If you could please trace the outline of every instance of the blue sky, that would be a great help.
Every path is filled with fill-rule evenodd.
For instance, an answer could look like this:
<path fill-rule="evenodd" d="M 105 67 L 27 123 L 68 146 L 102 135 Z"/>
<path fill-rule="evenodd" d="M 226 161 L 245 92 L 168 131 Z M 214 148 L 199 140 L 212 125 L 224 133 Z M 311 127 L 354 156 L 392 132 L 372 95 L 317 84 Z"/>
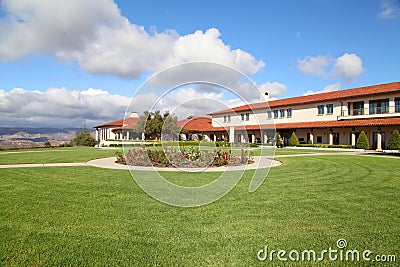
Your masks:
<path fill-rule="evenodd" d="M 0 120 L 4 126 L 69 126 L 92 125 L 100 122 L 119 118 L 123 115 L 130 98 L 148 76 L 169 66 L 193 60 L 214 61 L 229 65 L 244 72 L 264 90 L 272 92 L 272 97 L 278 98 L 399 81 L 400 53 L 400 0 L 378 0 L 356 1 L 328 0 L 288 1 L 113 1 L 106 0 L 68 1 L 42 1 L 2 0 L 1 4 L 0 23 L 0 99 Z M 223 102 L 231 98 L 216 92 L 207 95 Z M 188 97 L 202 97 L 201 92 L 193 92 Z M 210 111 L 218 106 L 209 105 Z M 196 107 L 192 107 L 190 112 L 196 112 Z M 187 109 L 181 116 L 187 115 Z"/>

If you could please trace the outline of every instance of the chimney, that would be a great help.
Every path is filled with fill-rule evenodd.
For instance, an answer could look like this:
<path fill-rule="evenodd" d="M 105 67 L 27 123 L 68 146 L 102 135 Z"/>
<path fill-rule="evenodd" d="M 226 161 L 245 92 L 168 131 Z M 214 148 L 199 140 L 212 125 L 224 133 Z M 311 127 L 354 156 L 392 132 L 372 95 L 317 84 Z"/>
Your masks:
<path fill-rule="evenodd" d="M 131 112 L 130 114 L 130 118 L 139 118 L 139 116 L 137 112 Z"/>
<path fill-rule="evenodd" d="M 266 93 L 261 93 L 260 96 L 260 101 L 263 102 L 267 102 L 269 100 L 269 96 L 268 92 L 264 92 Z"/>

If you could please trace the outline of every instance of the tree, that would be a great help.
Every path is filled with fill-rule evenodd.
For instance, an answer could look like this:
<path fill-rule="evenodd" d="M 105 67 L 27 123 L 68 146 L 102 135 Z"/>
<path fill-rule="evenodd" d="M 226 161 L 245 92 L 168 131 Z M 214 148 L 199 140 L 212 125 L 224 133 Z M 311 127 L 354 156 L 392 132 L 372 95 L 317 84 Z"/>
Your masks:
<path fill-rule="evenodd" d="M 91 133 L 85 126 L 81 128 L 80 131 L 75 133 L 75 137 L 72 141 L 74 146 L 90 146 L 92 147 L 96 145 L 97 143 L 97 142 L 91 135 Z"/>
<path fill-rule="evenodd" d="M 356 148 L 361 149 L 365 149 L 365 150 L 369 149 L 369 143 L 366 135 L 364 131 L 362 131 L 359 136 L 356 142 Z"/>
<path fill-rule="evenodd" d="M 299 145 L 299 141 L 295 133 L 296 132 L 292 132 L 291 138 L 290 138 L 289 142 L 289 146 L 297 146 Z"/>
<path fill-rule="evenodd" d="M 150 137 L 160 139 L 162 134 L 167 135 L 166 138 L 170 135 L 174 133 L 178 133 L 177 118 L 175 115 L 171 114 L 167 111 L 162 115 L 161 115 L 160 111 L 151 112 L 145 111 L 139 120 L 134 130 L 136 132 L 145 132 L 146 138 Z"/>
<path fill-rule="evenodd" d="M 391 150 L 400 150 L 400 135 L 398 130 L 394 130 L 389 140 L 388 144 L 388 148 Z"/>
<path fill-rule="evenodd" d="M 51 143 L 48 141 L 47 140 L 44 144 L 45 149 L 46 148 L 50 148 L 51 147 Z"/>
<path fill-rule="evenodd" d="M 279 133 L 276 133 L 275 135 L 276 147 L 280 147 L 281 146 L 281 142 Z"/>

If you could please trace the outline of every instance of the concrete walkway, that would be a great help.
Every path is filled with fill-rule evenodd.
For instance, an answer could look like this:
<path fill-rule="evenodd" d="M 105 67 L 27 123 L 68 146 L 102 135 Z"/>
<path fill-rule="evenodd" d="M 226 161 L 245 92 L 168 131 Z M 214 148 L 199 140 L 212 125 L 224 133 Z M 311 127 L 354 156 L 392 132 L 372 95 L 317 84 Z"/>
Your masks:
<path fill-rule="evenodd" d="M 154 167 L 130 166 L 130 170 L 149 171 L 174 171 L 197 172 L 221 172 L 228 171 L 249 170 L 261 168 L 266 168 L 279 166 L 283 163 L 273 159 L 277 158 L 292 157 L 323 156 L 341 156 L 345 155 L 356 156 L 369 156 L 383 158 L 400 158 L 399 156 L 381 155 L 370 155 L 371 153 L 367 152 L 351 151 L 353 152 L 317 153 L 296 154 L 268 156 L 253 156 L 254 163 L 240 166 L 228 166 L 204 168 L 176 168 L 170 167 L 166 168 Z M 111 169 L 128 170 L 128 166 L 115 163 L 116 157 L 110 157 L 108 158 L 97 159 L 86 162 L 74 163 L 51 163 L 29 164 L 16 164 L 0 165 L 0 169 L 9 168 L 19 168 L 42 167 L 67 167 L 71 166 L 75 167 L 80 166 L 89 166 L 101 168 Z"/>
<path fill-rule="evenodd" d="M 261 168 L 265 168 L 274 167 L 281 165 L 282 163 L 278 161 L 274 160 L 269 157 L 265 156 L 256 156 L 253 163 L 245 165 L 235 166 L 223 166 L 219 167 L 199 168 L 185 168 L 163 167 L 155 167 L 133 166 L 129 166 L 115 163 L 116 158 L 114 157 L 98 159 L 87 162 L 88 166 L 111 169 L 131 170 L 146 171 L 173 171 L 196 172 L 221 172 L 228 171 L 249 170 Z"/>

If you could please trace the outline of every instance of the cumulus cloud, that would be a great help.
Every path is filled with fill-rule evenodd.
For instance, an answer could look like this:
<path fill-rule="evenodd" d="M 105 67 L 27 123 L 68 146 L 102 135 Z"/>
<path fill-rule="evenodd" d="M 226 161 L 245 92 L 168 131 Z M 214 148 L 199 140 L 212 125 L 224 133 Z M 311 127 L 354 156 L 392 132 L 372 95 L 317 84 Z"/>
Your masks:
<path fill-rule="evenodd" d="M 70 90 L 63 88 L 49 88 L 45 92 L 35 91 L 31 91 L 20 88 L 15 88 L 9 91 L 0 90 L 0 120 L 4 126 L 28 126 L 33 127 L 37 126 L 68 127 L 79 127 L 83 125 L 92 126 L 95 124 L 121 117 L 123 117 L 130 98 L 109 93 L 103 90 L 90 88 L 84 91 Z"/>
<path fill-rule="evenodd" d="M 383 2 L 382 0 L 380 11 L 378 14 L 378 18 L 383 19 L 392 19 L 400 17 L 400 2 L 395 0 L 384 0 Z"/>
<path fill-rule="evenodd" d="M 334 74 L 342 78 L 347 81 L 352 81 L 357 77 L 363 72 L 362 59 L 358 56 L 355 54 L 351 54 L 345 53 L 345 54 L 337 58 L 333 67 L 332 72 Z"/>
<path fill-rule="evenodd" d="M 362 59 L 358 55 L 354 53 L 350 54 L 345 52 L 343 55 L 336 58 L 329 55 L 321 55 L 314 57 L 308 56 L 303 59 L 298 59 L 298 64 L 297 66 L 300 71 L 307 74 L 325 78 L 331 77 L 334 78 L 339 78 L 346 81 L 346 82 L 350 82 L 357 78 L 364 70 L 362 63 Z"/>
<path fill-rule="evenodd" d="M 325 86 L 323 90 L 319 91 L 315 91 L 309 90 L 304 93 L 304 95 L 308 95 L 322 93 L 336 91 L 340 90 L 340 83 L 337 83 L 333 84 Z"/>
<path fill-rule="evenodd" d="M 90 73 L 115 75 L 126 78 L 138 78 L 143 72 L 154 72 L 171 65 L 191 61 L 211 61 L 229 65 L 238 69 L 247 74 L 254 74 L 266 65 L 263 61 L 255 59 L 250 53 L 237 49 L 233 49 L 222 41 L 219 30 L 214 28 L 209 29 L 203 32 L 199 30 L 191 34 L 180 36 L 175 30 L 167 30 L 163 32 L 147 31 L 144 27 L 131 23 L 127 18 L 123 17 L 117 5 L 111 0 L 67 0 L 63 1 L 43 0 L 3 0 L 0 5 L 6 15 L 0 19 L 0 61 L 13 61 L 21 59 L 29 55 L 46 55 L 68 63 L 77 62 L 83 70 Z"/>
<path fill-rule="evenodd" d="M 287 87 L 285 85 L 278 82 L 268 82 L 258 86 L 262 94 L 263 93 L 268 92 L 268 95 L 271 97 L 275 97 L 279 96 L 283 94 L 287 91 Z"/>
<path fill-rule="evenodd" d="M 303 59 L 298 59 L 298 68 L 301 72 L 317 76 L 325 76 L 326 74 L 326 68 L 329 66 L 331 59 L 329 56 L 324 56 L 320 55 L 315 57 L 309 56 L 308 56 Z"/>

